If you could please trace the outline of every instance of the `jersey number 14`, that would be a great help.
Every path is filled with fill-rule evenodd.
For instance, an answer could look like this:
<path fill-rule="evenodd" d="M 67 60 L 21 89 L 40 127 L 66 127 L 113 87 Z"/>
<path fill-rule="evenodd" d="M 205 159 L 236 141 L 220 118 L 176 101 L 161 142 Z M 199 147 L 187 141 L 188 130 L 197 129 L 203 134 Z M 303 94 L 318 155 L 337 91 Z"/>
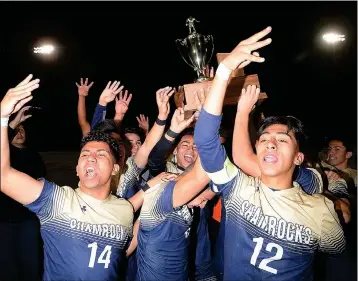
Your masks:
<path fill-rule="evenodd" d="M 100 263 L 104 264 L 104 268 L 108 268 L 108 267 L 110 263 L 111 250 L 112 246 L 109 246 L 107 245 L 102 252 L 99 257 L 97 262 Z M 97 254 L 97 250 L 98 246 L 96 242 L 95 242 L 88 245 L 88 248 L 91 248 L 91 254 L 88 267 L 93 268 L 94 266 Z"/>

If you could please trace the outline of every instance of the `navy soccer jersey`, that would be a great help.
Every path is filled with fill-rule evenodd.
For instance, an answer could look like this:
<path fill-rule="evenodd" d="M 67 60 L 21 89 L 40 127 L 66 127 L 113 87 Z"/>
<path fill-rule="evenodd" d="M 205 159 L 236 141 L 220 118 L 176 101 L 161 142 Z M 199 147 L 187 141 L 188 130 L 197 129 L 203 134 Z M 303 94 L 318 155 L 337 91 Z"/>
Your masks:
<path fill-rule="evenodd" d="M 44 243 L 44 280 L 117 280 L 119 272 L 124 270 L 118 267 L 121 259 L 125 254 L 125 250 L 132 233 L 133 209 L 130 203 L 123 199 L 119 199 L 111 195 L 106 200 L 98 200 L 82 192 L 79 188 L 75 190 L 67 186 L 61 187 L 51 182 L 44 181 L 44 187 L 38 199 L 26 206 L 39 217 L 41 224 L 41 233 Z"/>
<path fill-rule="evenodd" d="M 141 173 L 144 169 L 137 166 L 133 157 L 129 157 L 126 162 L 127 169 L 124 174 L 121 174 L 117 188 L 116 195 L 122 198 L 128 199 L 132 196 L 138 191 L 137 189 L 137 185 L 139 182 L 139 178 Z"/>
<path fill-rule="evenodd" d="M 175 210 L 173 208 L 173 193 L 175 182 L 162 183 L 152 187 L 146 191 L 139 219 L 140 223 L 138 234 L 137 260 L 138 268 L 136 280 L 141 281 L 147 280 L 154 281 L 158 280 L 187 281 L 188 275 L 188 258 L 190 226 L 193 219 L 192 211 L 185 205 Z"/>
<path fill-rule="evenodd" d="M 309 195 L 302 190 L 298 184 L 294 183 L 292 188 L 278 191 L 264 185 L 259 179 L 248 176 L 231 163 L 220 143 L 218 132 L 221 117 L 209 114 L 202 109 L 195 131 L 195 140 L 203 167 L 213 182 L 212 189 L 223 198 L 223 202 L 226 212 L 225 224 L 224 257 L 224 280 L 309 280 L 313 278 L 312 269 L 314 254 L 316 250 L 332 253 L 339 253 L 343 251 L 345 246 L 345 238 L 332 202 L 320 194 Z"/>
<path fill-rule="evenodd" d="M 307 195 L 297 184 L 288 190 L 275 191 L 264 185 L 257 179 L 247 176 L 227 161 L 225 168 L 231 176 L 222 182 L 223 177 L 218 178 L 211 173 L 212 180 L 218 184 L 213 184 L 213 190 L 221 195 L 226 209 L 224 263 L 224 280 L 276 280 L 312 280 L 312 267 L 315 250 L 319 250 L 331 253 L 341 252 L 344 248 L 345 242 L 343 232 L 331 201 L 321 195 Z"/>

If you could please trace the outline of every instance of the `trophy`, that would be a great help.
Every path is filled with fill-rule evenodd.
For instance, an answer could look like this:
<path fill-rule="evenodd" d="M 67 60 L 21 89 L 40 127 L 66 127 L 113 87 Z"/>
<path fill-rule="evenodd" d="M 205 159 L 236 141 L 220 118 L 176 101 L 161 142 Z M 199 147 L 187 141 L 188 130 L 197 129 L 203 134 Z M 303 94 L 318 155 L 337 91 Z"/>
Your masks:
<path fill-rule="evenodd" d="M 195 28 L 194 23 L 199 21 L 192 17 L 189 17 L 186 21 L 186 25 L 189 29 L 189 35 L 184 39 L 177 39 L 176 42 L 179 51 L 184 61 L 196 71 L 198 77 L 195 82 L 200 82 L 204 81 L 209 80 L 209 76 L 207 78 L 204 72 L 204 68 L 208 65 L 212 57 L 214 50 L 213 35 L 204 35 L 197 33 Z"/>
<path fill-rule="evenodd" d="M 186 20 L 186 24 L 189 28 L 189 35 L 184 39 L 177 39 L 176 41 L 178 49 L 184 61 L 196 71 L 198 77 L 194 83 L 184 85 L 181 90 L 175 93 L 174 96 L 175 103 L 177 107 L 182 107 L 184 104 L 185 117 L 187 120 L 196 110 L 195 94 L 203 90 L 205 97 L 210 90 L 212 82 L 210 78 L 206 76 L 204 70 L 211 60 L 214 50 L 213 36 L 211 35 L 204 36 L 196 32 L 194 25 L 195 22 L 199 22 L 194 17 L 190 17 Z M 247 75 L 246 76 L 243 69 L 237 69 L 232 72 L 229 80 L 224 101 L 224 105 L 236 105 L 242 89 L 247 87 L 249 85 L 255 85 L 260 88 L 259 78 L 257 74 Z M 228 53 L 218 53 L 216 54 L 218 65 L 222 62 L 225 57 L 229 55 Z M 268 97 L 265 92 L 260 92 L 258 105 Z"/>

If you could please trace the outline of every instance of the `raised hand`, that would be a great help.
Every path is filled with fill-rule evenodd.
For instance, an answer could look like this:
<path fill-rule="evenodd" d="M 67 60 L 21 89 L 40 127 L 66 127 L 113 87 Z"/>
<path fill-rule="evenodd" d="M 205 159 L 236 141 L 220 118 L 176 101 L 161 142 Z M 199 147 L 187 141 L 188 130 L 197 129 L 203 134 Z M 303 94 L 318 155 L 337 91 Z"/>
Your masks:
<path fill-rule="evenodd" d="M 215 75 L 214 67 L 210 67 L 208 64 L 205 68 L 204 66 L 203 72 L 204 70 L 204 75 L 209 78 L 212 79 L 216 76 Z"/>
<path fill-rule="evenodd" d="M 1 117 L 6 118 L 20 110 L 26 103 L 32 99 L 32 91 L 39 87 L 40 79 L 31 80 L 34 76 L 31 74 L 26 77 L 23 81 L 14 88 L 9 89 L 4 97 L 1 102 Z"/>
<path fill-rule="evenodd" d="M 174 88 L 174 101 L 177 108 L 181 107 L 184 108 L 184 99 L 185 95 L 184 88 L 183 86 L 179 86 L 176 90 L 176 88 Z"/>
<path fill-rule="evenodd" d="M 101 94 L 100 98 L 99 99 L 99 104 L 103 106 L 105 106 L 110 102 L 112 102 L 115 98 L 117 94 L 123 90 L 124 86 L 120 86 L 120 82 L 118 81 L 114 81 L 112 84 L 110 80 L 107 85 L 106 87 Z"/>
<path fill-rule="evenodd" d="M 129 94 L 128 96 L 128 90 L 125 90 L 124 97 L 122 91 L 119 92 L 119 98 L 117 95 L 115 103 L 115 109 L 116 115 L 120 115 L 124 116 L 128 109 L 130 102 L 132 98 L 132 94 Z"/>
<path fill-rule="evenodd" d="M 147 117 L 142 114 L 140 114 L 140 116 L 135 118 L 137 119 L 139 128 L 143 129 L 147 134 L 149 131 L 149 121 L 148 117 Z"/>
<path fill-rule="evenodd" d="M 237 111 L 245 114 L 249 114 L 254 108 L 259 96 L 260 92 L 260 88 L 256 88 L 256 85 L 249 85 L 246 90 L 243 88 L 238 102 Z"/>
<path fill-rule="evenodd" d="M 87 96 L 90 88 L 91 88 L 94 83 L 95 82 L 91 82 L 88 86 L 88 78 L 86 78 L 85 82 L 83 82 L 83 78 L 81 78 L 80 83 L 79 85 L 76 81 L 76 85 L 78 89 L 78 95 L 81 96 Z"/>
<path fill-rule="evenodd" d="M 174 91 L 174 90 L 171 89 L 173 88 L 168 86 L 168 87 L 163 88 L 158 90 L 156 93 L 156 100 L 159 112 L 158 118 L 162 120 L 166 120 L 170 112 L 170 107 L 169 100 L 172 95 L 173 95 Z"/>
<path fill-rule="evenodd" d="M 250 53 L 265 46 L 270 44 L 273 40 L 271 38 L 261 41 L 260 40 L 271 32 L 271 27 L 267 27 L 267 28 L 259 32 L 247 39 L 240 42 L 232 52 L 223 61 L 224 65 L 230 69 L 234 71 L 237 67 L 242 68 L 246 66 L 252 62 L 260 62 L 258 63 L 264 62 L 265 59 L 259 56 L 258 52 Z"/>
<path fill-rule="evenodd" d="M 185 129 L 189 127 L 194 120 L 195 118 L 194 113 L 189 119 L 185 120 L 184 115 L 184 109 L 182 108 L 177 108 L 174 113 L 172 118 L 171 123 L 170 130 L 174 132 L 179 134 L 180 133 Z"/>
<path fill-rule="evenodd" d="M 21 108 L 14 119 L 9 123 L 10 127 L 14 129 L 15 128 L 21 123 L 28 119 L 28 118 L 32 117 L 32 115 L 28 115 L 24 114 L 32 107 L 30 106 L 26 106 L 22 108 Z"/>

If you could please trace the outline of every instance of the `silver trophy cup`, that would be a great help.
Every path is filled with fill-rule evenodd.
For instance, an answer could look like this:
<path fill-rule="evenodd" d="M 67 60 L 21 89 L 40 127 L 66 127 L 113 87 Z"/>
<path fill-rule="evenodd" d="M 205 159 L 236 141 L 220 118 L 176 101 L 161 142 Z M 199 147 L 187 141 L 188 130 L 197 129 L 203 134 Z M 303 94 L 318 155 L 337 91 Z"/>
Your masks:
<path fill-rule="evenodd" d="M 186 24 L 189 28 L 189 35 L 184 39 L 177 39 L 176 42 L 179 51 L 184 61 L 196 71 L 198 77 L 195 82 L 199 82 L 211 79 L 205 75 L 204 69 L 209 63 L 212 57 L 214 50 L 213 35 L 208 35 L 204 36 L 196 32 L 194 25 L 195 22 L 199 22 L 194 17 L 190 17 L 186 20 Z"/>

